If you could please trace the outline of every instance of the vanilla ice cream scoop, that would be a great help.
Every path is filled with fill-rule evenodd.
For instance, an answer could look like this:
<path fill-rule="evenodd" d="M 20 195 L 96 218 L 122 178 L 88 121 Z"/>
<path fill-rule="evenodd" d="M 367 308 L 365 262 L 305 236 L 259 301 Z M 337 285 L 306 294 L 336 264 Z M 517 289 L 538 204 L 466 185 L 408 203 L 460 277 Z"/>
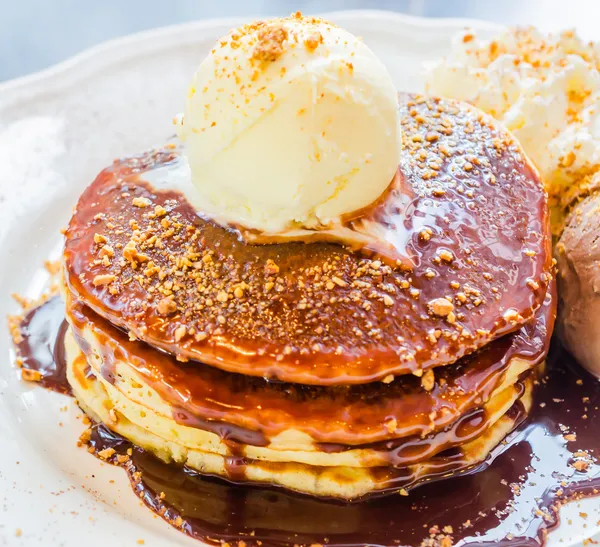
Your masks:
<path fill-rule="evenodd" d="M 194 75 L 185 106 L 184 116 L 178 120 L 178 134 L 185 143 L 193 181 L 202 202 L 199 209 L 220 221 L 267 233 L 276 234 L 299 228 L 319 229 L 330 226 L 343 216 L 354 213 L 376 201 L 389 185 L 398 168 L 401 140 L 397 93 L 386 67 L 360 39 L 324 20 L 295 14 L 290 17 L 259 22 L 236 28 L 219 41 Z"/>

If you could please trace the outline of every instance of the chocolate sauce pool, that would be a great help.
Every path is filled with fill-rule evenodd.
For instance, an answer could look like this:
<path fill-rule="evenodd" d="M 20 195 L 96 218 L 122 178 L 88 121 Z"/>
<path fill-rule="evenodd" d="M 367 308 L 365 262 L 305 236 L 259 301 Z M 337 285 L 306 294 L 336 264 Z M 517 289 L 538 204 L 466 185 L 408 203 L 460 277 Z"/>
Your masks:
<path fill-rule="evenodd" d="M 600 403 L 600 383 L 579 367 L 561 347 L 555 344 L 548 360 L 547 374 L 537 389 L 535 405 L 531 415 L 523 425 L 493 452 L 487 464 L 473 470 L 478 472 L 422 486 L 406 497 L 398 495 L 349 504 L 296 495 L 282 490 L 239 485 L 204 476 L 183 467 L 164 463 L 102 426 L 94 426 L 90 443 L 98 451 L 113 447 L 115 454 L 111 459 L 115 463 L 117 454 L 132 454 L 119 463 L 129 475 L 134 491 L 152 510 L 188 535 L 212 544 L 245 542 L 248 547 L 288 546 L 313 544 L 341 546 L 502 545 L 537 546 L 543 544 L 548 530 L 558 525 L 557 511 L 566 500 L 600 494 L 600 466 L 593 459 L 600 451 L 600 437 L 596 424 Z M 24 338 L 17 348 L 26 368 L 41 371 L 43 385 L 62 392 L 70 391 L 64 375 L 62 305 L 57 298 L 30 312 L 23 321 L 21 330 Z"/>
<path fill-rule="evenodd" d="M 64 336 L 68 328 L 64 315 L 64 305 L 60 298 L 54 297 L 28 312 L 20 323 L 20 331 L 23 339 L 16 345 L 18 354 L 22 361 L 23 369 L 36 371 L 40 373 L 39 383 L 48 389 L 71 395 L 71 388 L 66 379 L 66 366 L 64 342 Z"/>

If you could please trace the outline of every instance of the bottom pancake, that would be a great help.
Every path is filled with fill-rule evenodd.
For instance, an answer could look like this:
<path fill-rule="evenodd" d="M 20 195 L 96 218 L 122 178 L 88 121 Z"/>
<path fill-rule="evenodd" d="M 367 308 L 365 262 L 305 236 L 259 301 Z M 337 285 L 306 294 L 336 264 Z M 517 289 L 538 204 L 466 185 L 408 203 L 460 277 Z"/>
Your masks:
<path fill-rule="evenodd" d="M 116 381 L 111 382 L 102 375 L 102 368 L 92 352 L 86 352 L 91 372 L 103 386 L 116 410 L 130 421 L 168 441 L 172 441 L 192 449 L 196 448 L 224 456 L 237 457 L 242 456 L 257 460 L 304 463 L 311 465 L 324 466 L 375 467 L 393 465 L 403 467 L 429 458 L 442 451 L 475 439 L 504 415 L 521 395 L 523 387 L 512 374 L 499 388 L 485 404 L 466 413 L 445 429 L 423 437 L 415 436 L 364 446 L 321 445 L 317 443 L 307 447 L 297 443 L 297 435 L 292 431 L 285 435 L 279 435 L 278 442 L 260 446 L 226 439 L 214 432 L 201 427 L 183 424 L 174 419 L 168 405 L 156 403 L 161 400 L 141 378 L 131 378 L 131 368 L 124 363 L 115 364 L 114 368 Z M 144 398 L 139 397 L 139 392 L 144 392 Z"/>
<path fill-rule="evenodd" d="M 353 500 L 370 494 L 395 491 L 408 491 L 422 483 L 446 478 L 450 475 L 466 473 L 474 470 L 487 459 L 493 449 L 524 419 L 531 407 L 534 380 L 531 374 L 518 384 L 522 386 L 519 399 L 500 417 L 478 437 L 426 460 L 401 468 L 389 467 L 334 466 L 312 465 L 294 462 L 273 461 L 227 456 L 204 448 L 187 446 L 173 428 L 174 436 L 170 439 L 161 437 L 125 416 L 112 399 L 105 385 L 96 378 L 70 332 L 66 336 L 67 368 L 68 380 L 81 407 L 93 420 L 103 423 L 138 446 L 152 452 L 165 461 L 183 464 L 204 474 L 215 475 L 229 480 L 284 487 L 291 490 L 315 496 Z"/>

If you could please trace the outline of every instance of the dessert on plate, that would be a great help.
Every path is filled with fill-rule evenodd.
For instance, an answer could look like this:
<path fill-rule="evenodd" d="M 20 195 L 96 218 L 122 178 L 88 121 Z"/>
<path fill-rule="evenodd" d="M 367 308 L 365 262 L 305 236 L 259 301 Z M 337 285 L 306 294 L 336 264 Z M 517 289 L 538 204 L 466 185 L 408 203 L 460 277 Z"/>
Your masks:
<path fill-rule="evenodd" d="M 493 477 L 492 468 L 539 418 L 555 384 L 544 372 L 557 306 L 549 211 L 544 184 L 558 184 L 525 135 L 511 134 L 497 118 L 500 113 L 472 96 L 452 98 L 451 77 L 434 68 L 428 81 L 439 93 L 424 95 L 397 92 L 385 66 L 361 40 L 323 19 L 296 15 L 237 27 L 217 42 L 192 79 L 183 114 L 175 119 L 177 137 L 154 149 L 116 161 L 100 173 L 79 198 L 66 231 L 60 282 L 62 305 L 53 300 L 28 313 L 17 332 L 17 344 L 26 368 L 33 368 L 30 348 L 37 312 L 59 309 L 66 318 L 52 355 L 65 367 L 67 385 L 94 426 L 81 437 L 100 457 L 125 466 L 145 502 L 192 536 L 230 538 L 226 533 L 197 531 L 199 497 L 182 486 L 209 476 L 249 488 L 278 487 L 290 504 L 329 515 L 329 497 L 344 502 L 348 516 L 386 493 L 403 513 L 419 491 L 471 476 Z M 164 465 L 174 477 L 174 502 L 141 478 L 140 456 L 151 478 Z M 430 527 L 428 544 L 450 545 L 454 527 Z M 478 517 L 478 534 L 492 529 L 479 510 L 461 521 L 462 538 Z M 387 541 L 416 541 L 403 534 L 409 525 L 397 522 Z M 586 452 L 563 462 L 571 470 L 591 465 Z M 312 496 L 299 503 L 290 492 Z"/>
<path fill-rule="evenodd" d="M 229 479 L 280 485 L 309 494 L 354 499 L 373 492 L 408 490 L 415 484 L 478 464 L 528 414 L 537 367 L 547 351 L 555 304 L 550 292 L 551 260 L 546 199 L 540 179 L 516 140 L 485 114 L 454 101 L 397 94 L 385 69 L 362 42 L 327 22 L 299 16 L 240 28 L 221 41 L 194 76 L 183 117 L 177 121 L 184 147 L 174 144 L 113 164 L 82 194 L 65 235 L 64 292 L 70 329 L 66 339 L 69 381 L 79 402 L 89 416 L 166 460 Z M 475 412 L 482 417 L 475 427 L 469 427 Z"/>

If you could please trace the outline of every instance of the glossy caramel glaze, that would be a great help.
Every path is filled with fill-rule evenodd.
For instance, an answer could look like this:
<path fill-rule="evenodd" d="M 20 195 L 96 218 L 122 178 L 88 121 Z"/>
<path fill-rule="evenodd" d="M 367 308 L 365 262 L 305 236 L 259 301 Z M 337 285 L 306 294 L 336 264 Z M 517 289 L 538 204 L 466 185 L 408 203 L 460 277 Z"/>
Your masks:
<path fill-rule="evenodd" d="M 99 314 L 144 341 L 186 360 L 192 359 L 233 372 L 306 384 L 343 384 L 371 382 L 451 363 L 502 335 L 517 330 L 541 306 L 550 277 L 550 243 L 546 197 L 538 177 L 513 138 L 483 114 L 466 105 L 448 100 L 404 98 L 401 110 L 405 145 L 397 184 L 383 201 L 351 225 L 357 231 L 380 232 L 380 240 L 389 242 L 410 261 L 393 267 L 372 255 L 355 253 L 333 243 L 247 245 L 232 232 L 202 219 L 179 191 L 156 189 L 144 181 L 145 176 L 181 161 L 179 150 L 168 148 L 117 162 L 103 172 L 81 196 L 66 234 L 65 277 L 71 291 Z"/>
<path fill-rule="evenodd" d="M 112 447 L 121 458 L 117 461 L 128 473 L 134 490 L 148 507 L 174 526 L 192 537 L 217 546 L 225 542 L 235 547 L 287 547 L 319 544 L 334 547 L 443 545 L 447 544 L 539 547 L 545 543 L 546 531 L 558 525 L 557 509 L 567 500 L 600 494 L 600 467 L 593 458 L 600 450 L 596 421 L 600 404 L 600 388 L 597 380 L 584 371 L 559 347 L 554 347 L 549 356 L 548 374 L 538 387 L 534 409 L 517 433 L 509 437 L 476 472 L 420 487 L 408 496 L 392 496 L 349 504 L 300 496 L 281 490 L 237 485 L 205 477 L 187 468 L 164 463 L 101 426 L 93 428 L 89 440 L 97 453 Z M 55 347 L 62 342 L 62 336 L 50 344 L 31 330 L 23 330 L 34 355 L 43 356 L 46 346 L 56 356 Z M 60 301 L 54 300 L 53 305 L 42 310 L 41 315 L 52 309 L 53 324 L 61 324 Z M 581 532 L 573 523 L 563 522 L 560 526 L 573 527 L 573 535 Z M 40 368 L 32 357 L 30 364 L 33 370 Z M 61 363 L 54 363 L 54 370 L 62 369 Z M 55 378 L 61 377 L 46 366 Z M 116 454 L 110 460 L 117 464 Z"/>
<path fill-rule="evenodd" d="M 225 542 L 234 547 L 283 547 L 325 545 L 330 547 L 397 546 L 416 547 L 456 545 L 479 547 L 540 547 L 546 543 L 547 532 L 559 525 L 558 510 L 566 501 L 600 494 L 600 466 L 590 456 L 600 454 L 600 441 L 596 423 L 600 401 L 599 383 L 583 370 L 559 346 L 552 350 L 547 376 L 538 387 L 534 409 L 519 431 L 498 447 L 478 472 L 422 486 L 407 496 L 392 496 L 348 504 L 295 495 L 281 490 L 242 486 L 204 477 L 192 470 L 164 463 L 101 426 L 93 431 L 90 442 L 96 449 L 113 448 L 121 455 L 133 447 L 132 456 L 122 463 L 131 480 L 133 489 L 148 507 L 182 532 L 206 543 L 219 546 Z M 575 536 L 581 533 L 580 524 L 571 521 L 559 523 Z"/>
<path fill-rule="evenodd" d="M 497 424 L 502 430 L 501 436 L 497 437 L 494 426 L 484 434 L 483 439 L 476 440 L 473 446 L 467 444 L 444 451 L 421 463 L 404 467 L 394 467 L 390 466 L 372 467 L 364 470 L 372 483 L 372 489 L 366 494 L 351 498 L 351 502 L 362 501 L 377 496 L 398 494 L 400 490 L 407 493 L 427 482 L 443 481 L 451 476 L 478 472 L 485 464 L 485 460 L 490 452 L 515 428 L 522 423 L 531 408 L 533 376 L 524 380 L 528 387 L 523 387 L 524 397 L 515 402 Z M 268 477 L 270 473 L 287 472 L 305 476 L 309 481 L 312 473 L 327 473 L 329 479 L 341 484 L 352 484 L 355 478 L 350 468 L 307 466 L 292 462 L 273 462 L 236 456 L 226 457 L 225 464 L 226 475 L 214 474 L 203 468 L 198 471 L 205 476 L 217 477 L 234 482 L 245 483 L 254 487 L 263 487 L 273 485 L 270 481 L 261 482 L 251 478 L 251 474 L 259 469 L 264 477 Z M 279 487 L 288 488 L 278 484 L 274 484 Z M 317 495 L 322 498 L 329 499 L 325 496 Z"/>
<path fill-rule="evenodd" d="M 291 429 L 307 433 L 325 452 L 361 447 L 384 452 L 391 464 L 398 465 L 428 457 L 435 451 L 462 443 L 486 427 L 486 416 L 479 409 L 504 380 L 513 359 L 520 358 L 526 362 L 525 371 L 537 365 L 546 355 L 555 317 L 555 295 L 552 289 L 542 308 L 537 312 L 535 320 L 517 332 L 499 339 L 456 364 L 435 370 L 429 390 L 423 388 L 420 379 L 412 375 L 397 378 L 394 382 L 346 386 L 311 386 L 268 382 L 263 379 L 230 373 L 204 365 L 191 366 L 142 342 L 129 340 L 127 335 L 83 305 L 67 300 L 68 317 L 80 346 L 90 360 L 96 353 L 102 358 L 101 375 L 111 382 L 115 382 L 114 361 L 126 362 L 146 385 L 154 389 L 173 410 L 173 418 L 180 423 L 217 433 L 224 439 L 260 446 L 268 445 L 270 438 Z M 100 344 L 91 349 L 85 340 L 87 329 Z"/>

